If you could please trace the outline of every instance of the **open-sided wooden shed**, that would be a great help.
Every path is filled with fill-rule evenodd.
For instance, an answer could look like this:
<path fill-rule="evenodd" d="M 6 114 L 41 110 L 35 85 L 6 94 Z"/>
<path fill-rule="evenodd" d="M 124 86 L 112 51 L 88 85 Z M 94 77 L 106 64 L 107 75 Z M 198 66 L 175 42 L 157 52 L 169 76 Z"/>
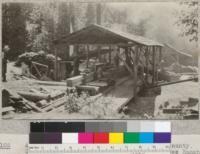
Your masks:
<path fill-rule="evenodd" d="M 118 47 L 118 51 L 119 53 L 118 57 L 124 64 L 127 69 L 133 77 L 134 83 L 134 94 L 136 94 L 139 80 L 146 86 L 150 86 L 155 85 L 158 79 L 157 74 L 158 76 L 158 68 L 159 70 L 162 54 L 162 49 L 163 45 L 156 41 L 140 36 L 138 36 L 122 32 L 102 26 L 94 24 L 84 28 L 65 36 L 58 40 L 55 40 L 55 44 L 59 45 L 60 43 L 68 45 L 95 45 L 99 46 L 104 45 L 114 45 Z M 120 50 L 124 50 L 121 54 Z"/>

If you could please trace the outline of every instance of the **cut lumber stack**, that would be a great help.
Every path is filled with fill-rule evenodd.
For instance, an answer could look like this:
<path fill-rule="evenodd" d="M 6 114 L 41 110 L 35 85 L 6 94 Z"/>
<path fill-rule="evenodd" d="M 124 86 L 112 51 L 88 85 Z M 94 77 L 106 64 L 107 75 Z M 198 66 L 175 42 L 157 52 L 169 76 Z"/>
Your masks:
<path fill-rule="evenodd" d="M 69 78 L 68 78 L 66 82 L 67 82 L 67 86 L 72 87 L 74 87 L 82 84 L 83 78 L 83 76 L 81 75 L 77 76 Z"/>
<path fill-rule="evenodd" d="M 84 92 L 88 92 L 89 94 L 89 95 L 93 96 L 99 93 L 99 89 L 101 88 L 95 86 L 83 85 L 79 85 L 81 86 L 76 86 L 77 90 L 79 94 L 84 91 Z"/>
<path fill-rule="evenodd" d="M 90 73 L 85 74 L 84 79 L 86 83 L 90 82 L 94 80 L 94 72 L 90 72 Z"/>

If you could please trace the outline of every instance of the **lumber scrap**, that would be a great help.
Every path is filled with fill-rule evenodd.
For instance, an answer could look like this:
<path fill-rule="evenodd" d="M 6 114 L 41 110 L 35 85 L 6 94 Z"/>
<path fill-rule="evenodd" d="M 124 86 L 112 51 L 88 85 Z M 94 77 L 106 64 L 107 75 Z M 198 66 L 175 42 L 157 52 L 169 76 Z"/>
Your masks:
<path fill-rule="evenodd" d="M 37 103 L 38 106 L 43 107 L 47 105 L 48 103 L 48 101 L 46 100 L 42 100 L 38 102 Z"/>
<path fill-rule="evenodd" d="M 93 86 L 102 87 L 107 87 L 108 85 L 108 83 L 107 82 L 99 81 L 96 81 L 88 83 L 89 86 Z"/>
<path fill-rule="evenodd" d="M 41 90 L 48 93 L 52 93 L 52 91 L 46 87 L 45 86 L 41 86 L 43 87 L 40 87 L 40 91 Z"/>
<path fill-rule="evenodd" d="M 15 109 L 11 106 L 7 107 L 3 107 L 2 109 L 2 113 L 11 112 L 11 111 L 15 111 Z"/>
<path fill-rule="evenodd" d="M 17 92 L 18 94 L 28 100 L 35 102 L 45 99 L 43 100 L 49 100 L 50 99 L 50 95 L 48 94 L 37 93 L 27 92 Z"/>
<path fill-rule="evenodd" d="M 53 91 L 55 92 L 51 92 L 50 97 L 51 95 L 51 99 L 54 99 L 52 100 L 57 99 L 64 96 L 65 94 L 65 92 L 61 91 Z"/>
<path fill-rule="evenodd" d="M 72 87 L 74 87 L 82 84 L 83 78 L 83 76 L 81 75 L 76 76 L 71 78 L 68 78 L 66 82 L 67 82 L 67 86 Z"/>
<path fill-rule="evenodd" d="M 94 80 L 95 73 L 93 72 L 89 72 L 91 73 L 88 73 L 83 76 L 84 80 L 86 83 L 90 82 Z"/>
<path fill-rule="evenodd" d="M 42 75 L 41 73 L 35 64 L 32 64 L 33 68 L 35 68 L 36 71 L 39 77 L 43 76 Z"/>
<path fill-rule="evenodd" d="M 35 93 L 35 94 L 39 94 L 40 96 L 41 92 L 39 90 L 32 88 L 28 91 Z"/>
<path fill-rule="evenodd" d="M 183 116 L 183 119 L 188 120 L 200 119 L 199 118 L 199 114 L 191 114 Z"/>
<path fill-rule="evenodd" d="M 182 112 L 183 109 L 181 108 L 164 108 L 163 111 L 163 113 L 168 114 L 176 114 Z"/>
<path fill-rule="evenodd" d="M 35 103 L 29 101 L 24 98 L 23 99 L 24 101 L 23 102 L 24 104 L 29 106 L 33 109 L 38 112 L 45 112 L 43 110 L 35 105 Z"/>
<path fill-rule="evenodd" d="M 34 61 L 32 61 L 32 64 L 34 64 L 44 67 L 44 68 L 48 69 L 48 66 Z"/>
<path fill-rule="evenodd" d="M 49 81 L 39 81 L 35 80 L 34 83 L 41 85 L 54 86 L 66 86 L 66 83 L 65 82 L 61 82 Z"/>
<path fill-rule="evenodd" d="M 66 102 L 66 97 L 63 97 L 59 99 L 54 101 L 53 102 L 52 104 L 44 108 L 43 107 L 43 111 L 48 112 L 52 110 L 53 110 L 53 109 L 65 104 Z"/>

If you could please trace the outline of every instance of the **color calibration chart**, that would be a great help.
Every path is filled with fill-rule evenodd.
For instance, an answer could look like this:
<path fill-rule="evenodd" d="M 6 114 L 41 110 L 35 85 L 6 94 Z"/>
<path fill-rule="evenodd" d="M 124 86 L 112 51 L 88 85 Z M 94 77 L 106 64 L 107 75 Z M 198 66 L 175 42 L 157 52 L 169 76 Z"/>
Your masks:
<path fill-rule="evenodd" d="M 162 151 L 164 153 L 169 152 L 170 145 L 171 141 L 171 126 L 170 122 L 165 121 L 153 122 L 148 121 L 140 122 L 131 121 L 127 122 L 51 122 L 31 123 L 30 130 L 28 152 L 31 153 L 86 153 L 109 152 L 107 153 L 116 152 L 114 153 L 121 152 L 129 152 L 133 153 L 134 151 L 153 152 L 153 153 Z"/>

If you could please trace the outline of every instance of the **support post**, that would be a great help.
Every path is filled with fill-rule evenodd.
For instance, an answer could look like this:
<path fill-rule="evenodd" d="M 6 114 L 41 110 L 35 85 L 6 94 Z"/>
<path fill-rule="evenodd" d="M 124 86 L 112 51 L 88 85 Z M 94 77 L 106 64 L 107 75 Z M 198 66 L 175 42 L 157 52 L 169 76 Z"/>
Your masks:
<path fill-rule="evenodd" d="M 58 73 L 57 66 L 57 49 L 54 45 L 54 51 L 55 57 L 54 70 L 54 78 L 57 82 L 57 71 Z"/>
<path fill-rule="evenodd" d="M 152 53 L 153 51 L 152 58 L 153 63 L 152 66 L 153 64 L 152 77 L 152 83 L 154 86 L 155 82 L 155 48 L 156 50 L 155 46 L 153 46 L 153 50 Z"/>
<path fill-rule="evenodd" d="M 161 62 L 162 58 L 162 47 L 159 47 L 159 62 Z"/>
<path fill-rule="evenodd" d="M 74 67 L 73 65 L 74 76 L 79 75 L 79 65 L 80 61 L 79 54 L 79 47 L 80 46 L 76 45 L 76 51 L 75 49 L 76 55 L 74 59 Z"/>
<path fill-rule="evenodd" d="M 146 55 L 145 53 L 146 61 L 146 75 L 145 82 L 148 83 L 149 67 L 148 63 L 149 65 L 149 47 L 147 47 L 146 50 Z"/>
<path fill-rule="evenodd" d="M 86 66 L 88 69 L 89 63 L 89 45 L 87 43 L 86 48 L 88 49 L 86 49 L 87 51 L 86 55 L 87 53 L 86 57 L 87 56 Z"/>
<path fill-rule="evenodd" d="M 111 52 L 112 48 L 110 44 L 109 49 L 109 64 L 111 64 Z M 118 51 L 117 50 L 117 52 L 118 52 Z"/>
<path fill-rule="evenodd" d="M 133 67 L 134 71 L 134 100 L 137 100 L 137 88 L 138 84 L 137 86 L 138 78 L 138 60 L 139 56 L 138 58 L 139 47 L 136 47 L 135 53 L 136 52 L 135 54 Z"/>

